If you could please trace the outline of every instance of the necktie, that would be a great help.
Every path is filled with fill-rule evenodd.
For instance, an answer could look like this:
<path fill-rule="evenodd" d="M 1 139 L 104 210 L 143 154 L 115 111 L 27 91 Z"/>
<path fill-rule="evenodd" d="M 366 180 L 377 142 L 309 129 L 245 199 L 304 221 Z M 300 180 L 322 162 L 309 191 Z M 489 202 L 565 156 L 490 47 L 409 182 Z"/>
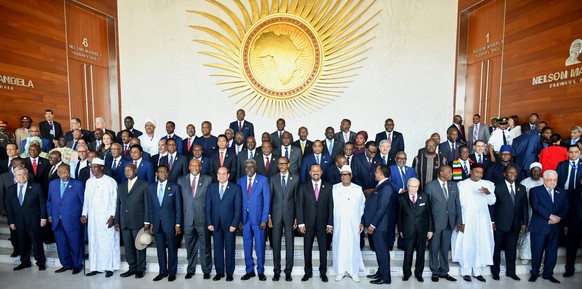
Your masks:
<path fill-rule="evenodd" d="M 285 157 L 288 158 L 289 158 L 288 151 L 288 147 L 285 147 Z"/>
<path fill-rule="evenodd" d="M 112 166 L 112 170 L 115 170 L 117 167 L 117 159 L 114 159 L 113 165 Z"/>
<path fill-rule="evenodd" d="M 319 194 L 319 190 L 318 185 L 316 182 L 314 185 L 315 186 L 314 190 L 315 194 L 315 198 L 317 202 L 318 200 Z"/>
<path fill-rule="evenodd" d="M 124 150 L 123 155 L 125 156 L 127 153 L 128 146 L 126 143 L 124 146 Z"/>
<path fill-rule="evenodd" d="M 320 163 L 320 160 L 318 154 L 316 157 L 316 162 L 319 166 Z"/>
<path fill-rule="evenodd" d="M 576 189 L 576 184 L 575 180 L 576 178 L 576 174 L 577 166 L 575 162 L 571 162 L 570 178 L 569 179 L 568 190 L 572 190 Z"/>
<path fill-rule="evenodd" d="M 221 200 L 222 200 L 224 193 L 224 185 L 221 185 L 219 193 L 220 199 Z"/>
<path fill-rule="evenodd" d="M 412 198 L 412 204 L 415 205 L 416 203 L 415 195 L 413 195 Z"/>
<path fill-rule="evenodd" d="M 138 161 L 136 160 L 135 159 L 134 164 L 137 168 L 138 165 Z"/>
<path fill-rule="evenodd" d="M 174 156 L 172 155 L 170 155 L 169 168 L 170 172 L 171 171 L 173 166 L 174 160 Z"/>
<path fill-rule="evenodd" d="M 56 166 L 52 166 L 50 171 L 49 174 L 49 178 L 52 177 L 52 176 L 54 173 L 56 169 Z"/>
<path fill-rule="evenodd" d="M 443 182 L 442 184 L 442 188 L 446 199 L 448 200 L 449 197 L 448 192 L 446 187 L 446 183 Z"/>
<path fill-rule="evenodd" d="M 347 133 L 342 134 L 344 135 L 344 143 L 350 142 L 349 141 L 349 134 Z"/>
<path fill-rule="evenodd" d="M 479 128 L 479 124 L 477 124 L 474 126 L 474 130 L 473 134 L 474 134 L 473 138 L 473 142 L 476 142 L 474 141 L 478 140 L 478 134 Z"/>
<path fill-rule="evenodd" d="M 350 163 L 351 156 L 348 156 L 347 159 L 347 165 L 350 165 L 351 161 Z"/>
<path fill-rule="evenodd" d="M 282 189 L 282 192 L 285 193 L 286 186 L 286 182 L 285 177 L 286 176 L 282 175 L 281 185 Z"/>
<path fill-rule="evenodd" d="M 34 175 L 36 176 L 37 174 L 37 163 L 36 159 L 33 159 L 32 162 L 32 166 Z"/>
<path fill-rule="evenodd" d="M 252 186 L 252 177 L 249 177 L 248 182 L 247 193 L 249 198 L 250 198 Z"/>
<path fill-rule="evenodd" d="M 402 187 L 405 191 L 407 189 L 407 185 L 404 169 L 402 166 L 400 169 L 400 171 L 402 183 L 403 184 Z"/>
<path fill-rule="evenodd" d="M 390 142 L 391 142 L 391 132 L 388 132 L 387 140 Z"/>
<path fill-rule="evenodd" d="M 221 151 L 220 154 L 220 166 L 223 166 L 224 158 L 223 154 L 225 153 Z"/>
<path fill-rule="evenodd" d="M 161 182 L 159 185 L 158 195 L 157 195 L 159 202 L 160 207 L 162 204 L 164 191 L 163 190 L 163 185 Z"/>
<path fill-rule="evenodd" d="M 270 162 L 268 157 L 265 157 L 265 168 L 268 173 L 268 171 L 270 166 Z"/>
<path fill-rule="evenodd" d="M 455 156 L 455 143 L 452 143 L 451 146 L 451 150 L 453 158 L 453 159 L 457 158 Z"/>
<path fill-rule="evenodd" d="M 242 121 L 239 121 L 239 131 L 242 131 Z"/>
<path fill-rule="evenodd" d="M 236 153 L 237 157 L 240 151 L 240 146 L 236 145 Z"/>
<path fill-rule="evenodd" d="M 96 149 L 100 147 L 101 143 L 101 141 L 97 141 L 96 145 Z"/>
<path fill-rule="evenodd" d="M 513 186 L 513 184 L 511 184 L 510 187 L 510 193 L 513 205 L 514 203 L 515 205 L 515 192 Z"/>
<path fill-rule="evenodd" d="M 50 129 L 50 133 L 54 138 L 55 134 L 55 130 L 52 122 L 49 122 Z"/>
<path fill-rule="evenodd" d="M 249 154 L 248 159 L 252 159 L 253 157 L 253 152 L 249 150 Z"/>
<path fill-rule="evenodd" d="M 190 152 L 192 140 L 192 137 L 189 137 L 188 141 L 187 150 L 189 152 Z"/>
<path fill-rule="evenodd" d="M 129 180 L 128 183 L 128 193 L 130 192 L 134 184 L 134 181 Z"/>
<path fill-rule="evenodd" d="M 552 189 L 548 189 L 548 192 L 550 197 L 552 201 L 553 204 L 554 201 L 553 194 L 552 193 Z"/>
<path fill-rule="evenodd" d="M 73 178 L 78 179 L 79 175 L 79 174 L 81 163 L 80 159 L 76 164 L 75 173 Z"/>
<path fill-rule="evenodd" d="M 503 129 L 502 133 L 503 139 L 503 144 L 505 145 L 509 144 L 507 142 L 506 134 L 505 136 L 505 132 Z"/>
<path fill-rule="evenodd" d="M 463 161 L 463 169 L 466 176 L 470 175 L 469 174 L 467 163 L 467 161 Z"/>
<path fill-rule="evenodd" d="M 333 153 L 333 141 L 329 141 L 329 145 L 328 150 L 330 155 L 334 154 Z"/>
<path fill-rule="evenodd" d="M 77 141 L 75 139 L 74 143 L 73 141 L 72 150 L 76 150 L 77 145 Z"/>
<path fill-rule="evenodd" d="M 482 156 L 480 153 L 478 156 L 478 163 L 482 163 Z"/>
<path fill-rule="evenodd" d="M 302 156 L 304 154 L 305 148 L 305 142 L 303 141 L 301 141 L 301 148 Z"/>
<path fill-rule="evenodd" d="M 19 185 L 19 190 L 18 197 L 20 205 L 24 204 L 23 203 L 24 194 L 23 190 L 24 186 L 23 185 Z"/>
<path fill-rule="evenodd" d="M 280 130 L 279 135 L 279 140 L 282 136 L 282 132 Z"/>
<path fill-rule="evenodd" d="M 383 164 L 386 165 L 387 163 L 387 157 L 385 156 L 381 157 L 383 158 Z"/>
<path fill-rule="evenodd" d="M 194 199 L 196 191 L 197 186 L 196 177 L 194 177 L 191 183 L 191 190 L 192 198 Z"/>
<path fill-rule="evenodd" d="M 65 182 L 61 182 L 60 195 L 61 199 L 63 195 L 66 188 L 67 183 Z"/>

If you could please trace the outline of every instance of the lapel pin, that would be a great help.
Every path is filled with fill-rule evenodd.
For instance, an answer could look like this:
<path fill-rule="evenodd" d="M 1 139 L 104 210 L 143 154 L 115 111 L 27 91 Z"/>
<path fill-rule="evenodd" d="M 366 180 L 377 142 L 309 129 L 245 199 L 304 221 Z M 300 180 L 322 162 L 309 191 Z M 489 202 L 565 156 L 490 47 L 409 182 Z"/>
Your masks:
<path fill-rule="evenodd" d="M 72 188 L 71 184 L 70 186 L 69 184 L 68 188 Z"/>
<path fill-rule="evenodd" d="M 169 192 L 171 188 L 169 187 L 167 189 Z"/>

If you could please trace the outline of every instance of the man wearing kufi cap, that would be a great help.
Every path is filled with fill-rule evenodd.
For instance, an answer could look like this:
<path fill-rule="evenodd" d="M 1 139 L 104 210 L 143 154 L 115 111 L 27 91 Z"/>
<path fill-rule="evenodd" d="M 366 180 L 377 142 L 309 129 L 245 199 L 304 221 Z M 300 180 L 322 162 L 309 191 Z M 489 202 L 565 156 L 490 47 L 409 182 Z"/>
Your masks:
<path fill-rule="evenodd" d="M 504 174 L 504 170 L 508 165 L 512 165 L 516 167 L 519 173 L 521 171 L 521 167 L 513 162 L 513 157 L 511 151 L 510 145 L 503 145 L 500 149 L 498 158 L 495 163 L 490 163 L 485 169 L 485 174 L 483 175 L 483 179 L 488 180 L 495 183 L 505 180 Z M 518 175 L 516 182 L 520 182 L 522 178 Z"/>

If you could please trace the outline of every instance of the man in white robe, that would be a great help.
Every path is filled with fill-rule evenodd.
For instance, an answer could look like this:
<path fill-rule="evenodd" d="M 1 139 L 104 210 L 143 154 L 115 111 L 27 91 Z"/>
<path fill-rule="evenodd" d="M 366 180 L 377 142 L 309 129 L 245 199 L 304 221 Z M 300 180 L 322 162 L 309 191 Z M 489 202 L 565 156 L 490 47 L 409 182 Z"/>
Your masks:
<path fill-rule="evenodd" d="M 489 205 L 493 205 L 496 200 L 495 194 L 493 194 L 495 187 L 493 183 L 489 181 L 481 179 L 484 171 L 484 165 L 477 163 L 471 164 L 470 178 L 462 181 L 458 183 L 460 204 L 462 209 L 462 219 L 464 223 L 453 242 L 453 261 L 458 261 L 461 266 L 461 274 L 464 280 L 470 282 L 471 280 L 471 275 L 481 282 L 486 282 L 482 274 L 483 267 L 493 264 L 494 238 L 492 225 L 489 210 Z"/>
<path fill-rule="evenodd" d="M 117 184 L 114 179 L 104 174 L 104 160 L 97 158 L 93 158 L 91 165 L 91 172 L 95 175 L 86 182 L 85 195 L 81 219 L 82 224 L 88 224 L 88 242 L 89 264 L 90 273 L 85 276 L 92 276 L 106 271 L 106 277 L 111 277 L 114 270 L 120 269 L 120 255 L 119 234 L 114 227 L 114 217 L 116 208 L 117 194 Z"/>
<path fill-rule="evenodd" d="M 340 170 L 341 182 L 333 186 L 332 192 L 334 207 L 333 243 L 332 247 L 333 251 L 333 266 L 334 270 L 337 274 L 336 281 L 341 281 L 346 273 L 356 282 L 360 282 L 359 273 L 360 268 L 364 270 L 364 265 L 362 255 L 360 249 L 360 234 L 363 230 L 364 226 L 361 222 L 364 211 L 365 199 L 361 186 L 351 183 L 352 175 L 351 168 L 345 164 Z"/>

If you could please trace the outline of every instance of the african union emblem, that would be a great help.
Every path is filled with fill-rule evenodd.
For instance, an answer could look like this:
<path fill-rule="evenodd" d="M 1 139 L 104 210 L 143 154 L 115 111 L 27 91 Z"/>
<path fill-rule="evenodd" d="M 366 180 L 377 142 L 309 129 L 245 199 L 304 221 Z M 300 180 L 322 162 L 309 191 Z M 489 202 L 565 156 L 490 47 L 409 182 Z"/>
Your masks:
<path fill-rule="evenodd" d="M 223 90 L 231 92 L 229 97 L 237 97 L 236 102 L 265 115 L 299 115 L 308 113 L 324 105 L 340 95 L 342 91 L 355 75 L 354 70 L 362 67 L 357 64 L 366 58 L 364 54 L 370 49 L 367 44 L 374 38 L 367 35 L 377 26 L 369 23 L 380 12 L 368 13 L 375 1 L 307 0 L 270 0 L 249 0 L 246 6 L 239 0 L 229 0 L 238 9 L 234 10 L 223 3 L 215 0 L 206 0 L 226 14 L 234 26 L 229 25 L 220 15 L 214 15 L 207 12 L 191 10 L 187 11 L 206 17 L 219 27 L 221 31 L 209 27 L 194 25 L 189 27 L 205 32 L 217 41 L 194 40 L 215 49 L 211 51 L 200 52 L 221 62 L 205 64 L 221 71 L 210 75 L 224 78 L 216 84 L 226 86 Z M 368 6 L 363 6 L 364 2 L 368 2 Z"/>

